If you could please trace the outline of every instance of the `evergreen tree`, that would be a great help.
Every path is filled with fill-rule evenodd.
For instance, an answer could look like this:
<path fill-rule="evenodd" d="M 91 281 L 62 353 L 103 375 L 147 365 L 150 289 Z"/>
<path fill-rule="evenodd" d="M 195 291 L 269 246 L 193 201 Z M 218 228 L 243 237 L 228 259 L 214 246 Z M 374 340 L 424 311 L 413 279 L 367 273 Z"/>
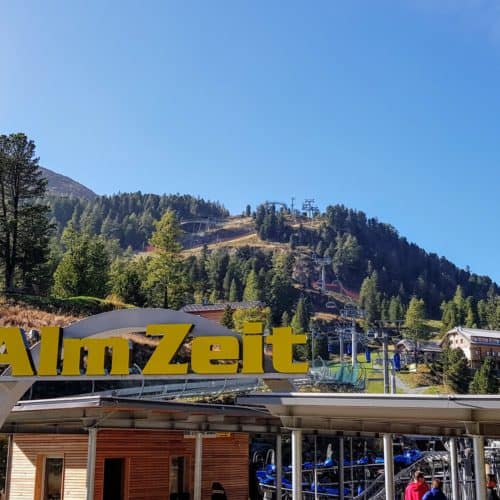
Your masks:
<path fill-rule="evenodd" d="M 484 328 L 488 327 L 488 305 L 486 300 L 479 300 L 477 304 L 477 310 L 479 325 L 479 327 Z"/>
<path fill-rule="evenodd" d="M 227 271 L 224 278 L 223 283 L 224 298 L 227 300 L 229 299 L 231 285 L 233 280 L 233 269 L 230 267 L 228 267 Z"/>
<path fill-rule="evenodd" d="M 255 307 L 256 308 L 240 309 L 234 310 L 233 317 L 235 328 L 238 332 L 242 332 L 244 323 L 247 322 L 262 322 L 268 329 L 269 327 L 271 312 L 269 308 Z"/>
<path fill-rule="evenodd" d="M 374 271 L 370 276 L 365 278 L 361 286 L 360 293 L 360 304 L 365 313 L 365 321 L 367 326 L 374 325 L 375 321 L 380 319 L 380 295 L 377 290 L 377 273 Z"/>
<path fill-rule="evenodd" d="M 473 379 L 470 385 L 470 392 L 473 394 L 497 394 L 499 389 L 499 381 L 496 373 L 495 362 L 491 357 L 486 357 L 479 370 L 475 372 Z"/>
<path fill-rule="evenodd" d="M 465 326 L 470 328 L 477 327 L 477 323 L 474 305 L 472 297 L 468 297 L 466 300 L 465 309 Z"/>
<path fill-rule="evenodd" d="M 105 298 L 108 288 L 108 277 L 110 265 L 110 259 L 106 249 L 106 244 L 102 238 L 85 233 L 76 233 L 69 227 L 63 234 L 63 240 L 66 250 L 54 274 L 54 284 L 53 291 L 56 296 L 63 297 L 85 295 Z"/>
<path fill-rule="evenodd" d="M 281 321 L 281 317 L 285 311 L 290 310 L 295 299 L 296 291 L 292 284 L 291 274 L 287 274 L 285 270 L 279 268 L 275 269 L 271 279 L 271 283 L 269 289 L 268 302 L 272 312 L 272 319 L 273 325 L 277 325 Z"/>
<path fill-rule="evenodd" d="M 155 249 L 155 255 L 149 260 L 146 286 L 148 293 L 148 301 L 151 306 L 167 308 L 178 308 L 185 303 L 186 284 L 183 272 L 181 253 L 182 247 L 180 243 L 181 230 L 174 212 L 169 209 L 163 215 L 159 221 L 155 224 L 156 228 L 151 238 L 151 244 Z"/>
<path fill-rule="evenodd" d="M 120 258 L 113 261 L 110 270 L 110 289 L 111 293 L 121 298 L 125 303 L 134 305 L 141 307 L 145 305 L 147 300 L 146 294 L 142 284 L 146 281 L 147 267 L 147 260 L 143 258 L 139 259 L 130 259 L 128 260 Z"/>
<path fill-rule="evenodd" d="M 282 316 L 281 322 L 281 326 L 285 327 L 290 326 L 290 317 L 288 312 L 286 311 L 285 311 Z"/>
<path fill-rule="evenodd" d="M 221 325 L 227 327 L 225 328 L 234 329 L 235 326 L 233 318 L 233 314 L 234 312 L 232 308 L 228 305 L 224 308 L 224 312 L 221 321 Z"/>
<path fill-rule="evenodd" d="M 235 278 L 233 278 L 231 282 L 231 284 L 229 294 L 229 301 L 234 302 L 240 301 L 239 300 L 239 288 L 238 286 Z"/>
<path fill-rule="evenodd" d="M 461 394 L 467 393 L 471 378 L 467 359 L 464 353 L 461 349 L 445 349 L 442 354 L 443 360 L 443 374 L 444 382 L 449 385 L 454 392 Z"/>
<path fill-rule="evenodd" d="M 336 242 L 334 254 L 332 262 L 333 270 L 339 279 L 349 284 L 353 282 L 359 268 L 361 255 L 361 248 L 358 243 L 356 236 L 349 234 L 341 234 L 336 237 Z"/>
<path fill-rule="evenodd" d="M 408 336 L 416 340 L 424 339 L 426 337 L 425 333 L 423 329 L 425 316 L 425 305 L 423 299 L 419 299 L 416 297 L 412 297 L 409 304 L 405 317 L 405 321 L 404 326 L 408 331 Z"/>
<path fill-rule="evenodd" d="M 455 294 L 453 298 L 453 302 L 456 308 L 455 310 L 457 316 L 456 318 L 457 322 L 456 326 L 465 324 L 466 310 L 466 301 L 465 301 L 462 287 L 459 284 L 456 289 Z"/>
<path fill-rule="evenodd" d="M 452 299 L 448 302 L 443 302 L 441 306 L 442 314 L 441 320 L 442 322 L 442 330 L 445 332 L 459 325 L 459 321 L 460 315 L 457 309 L 456 303 Z"/>
<path fill-rule="evenodd" d="M 388 312 L 388 318 L 391 323 L 396 324 L 396 322 L 402 320 L 404 312 L 403 311 L 403 307 L 399 296 L 393 296 L 390 300 Z"/>
<path fill-rule="evenodd" d="M 308 329 L 310 317 L 309 309 L 305 300 L 302 296 L 298 302 L 293 316 L 290 324 L 293 329 L 294 333 L 302 333 L 307 331 Z"/>
<path fill-rule="evenodd" d="M 49 208 L 39 201 L 44 198 L 47 181 L 42 176 L 35 153 L 35 144 L 22 133 L 8 135 L 0 135 L 0 260 L 4 275 L 4 286 L 7 291 L 12 291 L 16 285 L 16 272 L 22 267 L 21 283 L 26 286 L 36 282 L 36 274 L 47 260 L 47 255 L 50 227 L 48 220 Z"/>
<path fill-rule="evenodd" d="M 260 300 L 261 296 L 258 277 L 254 269 L 252 269 L 247 277 L 245 286 L 243 294 L 243 301 L 256 301 Z"/>

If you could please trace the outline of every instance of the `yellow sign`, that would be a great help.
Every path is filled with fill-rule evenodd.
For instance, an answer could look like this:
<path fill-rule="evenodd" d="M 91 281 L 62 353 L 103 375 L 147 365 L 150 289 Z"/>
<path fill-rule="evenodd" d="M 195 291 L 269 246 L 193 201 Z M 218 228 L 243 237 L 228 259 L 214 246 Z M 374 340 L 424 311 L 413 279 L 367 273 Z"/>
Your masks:
<path fill-rule="evenodd" d="M 264 344 L 272 345 L 272 363 L 275 372 L 286 374 L 307 374 L 308 366 L 307 362 L 296 362 L 293 358 L 294 345 L 306 344 L 306 336 L 302 334 L 294 334 L 290 327 L 274 328 L 271 334 L 264 338 L 261 323 L 246 323 L 240 340 L 239 336 L 197 336 L 191 340 L 191 361 L 179 360 L 179 352 L 193 326 L 189 324 L 155 324 L 146 326 L 146 335 L 160 339 L 142 370 L 143 375 L 154 376 L 198 374 L 205 375 L 244 374 L 255 375 L 264 373 Z M 109 376 L 124 376 L 129 374 L 130 360 L 129 339 L 119 337 L 99 338 L 63 338 L 62 329 L 58 327 L 42 327 L 40 333 L 40 346 L 38 366 L 33 362 L 30 351 L 25 345 L 22 333 L 19 328 L 0 327 L 0 364 L 11 366 L 11 375 L 15 377 L 92 376 L 106 375 L 105 362 L 106 356 L 111 358 Z"/>

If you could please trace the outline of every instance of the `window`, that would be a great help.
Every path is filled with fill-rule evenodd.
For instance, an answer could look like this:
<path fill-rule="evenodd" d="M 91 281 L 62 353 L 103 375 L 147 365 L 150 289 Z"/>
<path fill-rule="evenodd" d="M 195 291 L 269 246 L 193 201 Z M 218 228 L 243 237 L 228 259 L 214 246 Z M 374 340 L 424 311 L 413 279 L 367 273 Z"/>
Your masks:
<path fill-rule="evenodd" d="M 42 500 L 62 500 L 63 479 L 62 481 L 63 475 L 64 463 L 63 458 L 45 457 L 44 471 Z"/>
<path fill-rule="evenodd" d="M 188 461 L 187 457 L 181 456 L 173 456 L 170 461 L 169 480 L 169 488 L 170 498 L 183 498 L 188 491 Z"/>

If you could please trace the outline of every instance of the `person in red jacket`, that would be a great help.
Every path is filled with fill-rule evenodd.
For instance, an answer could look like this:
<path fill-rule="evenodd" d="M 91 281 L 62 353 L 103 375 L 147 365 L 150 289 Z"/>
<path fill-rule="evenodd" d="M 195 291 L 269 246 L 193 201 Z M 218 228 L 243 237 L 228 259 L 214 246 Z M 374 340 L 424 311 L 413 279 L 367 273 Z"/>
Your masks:
<path fill-rule="evenodd" d="M 416 471 L 414 476 L 414 480 L 407 485 L 405 492 L 404 500 L 422 500 L 424 495 L 430 488 L 425 482 L 424 474 L 420 471 Z"/>

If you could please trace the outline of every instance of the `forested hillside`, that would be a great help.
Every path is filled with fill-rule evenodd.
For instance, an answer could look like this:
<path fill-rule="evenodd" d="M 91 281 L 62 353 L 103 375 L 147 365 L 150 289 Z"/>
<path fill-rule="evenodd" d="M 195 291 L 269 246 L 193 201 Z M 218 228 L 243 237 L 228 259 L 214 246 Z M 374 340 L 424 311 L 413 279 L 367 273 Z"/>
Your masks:
<path fill-rule="evenodd" d="M 459 285 L 466 296 L 472 296 L 475 300 L 486 299 L 489 292 L 494 294 L 498 293 L 498 288 L 488 276 L 480 276 L 459 268 L 445 258 L 426 251 L 398 234 L 397 230 L 389 224 L 379 222 L 376 218 L 368 218 L 365 213 L 348 208 L 342 205 L 328 206 L 325 213 L 318 216 L 316 226 L 306 228 L 302 223 L 294 224 L 294 218 L 283 212 L 276 213 L 275 207 L 262 205 L 257 208 L 255 220 L 257 231 L 261 238 L 274 241 L 289 242 L 291 247 L 306 246 L 320 256 L 329 256 L 333 264 L 327 268 L 327 278 L 331 281 L 338 279 L 347 287 L 359 290 L 364 279 L 375 272 L 378 290 L 388 299 L 392 296 L 398 296 L 404 304 L 414 295 L 423 299 L 430 315 L 438 316 L 442 300 L 450 300 Z"/>
<path fill-rule="evenodd" d="M 0 267 L 3 277 L 1 286 L 6 292 L 41 295 L 54 300 L 88 296 L 139 306 L 179 308 L 188 303 L 207 301 L 262 301 L 267 307 L 250 313 L 272 325 L 292 324 L 297 331 L 308 329 L 311 314 L 324 310 L 327 303 L 338 313 L 346 301 L 357 300 L 366 312 L 365 327 L 381 319 L 394 323 L 404 319 L 406 327 L 417 332 L 424 317 L 442 319 L 445 328 L 459 324 L 500 329 L 500 299 L 498 286 L 489 278 L 460 269 L 443 257 L 427 252 L 398 234 L 396 228 L 341 205 L 330 205 L 325 211 L 303 214 L 267 203 L 257 207 L 253 213 L 249 205 L 242 216 L 232 218 L 222 204 L 187 195 L 166 195 L 127 193 L 86 199 L 49 193 L 35 153 L 35 145 L 23 133 L 0 137 L 0 202 L 5 209 L 0 212 Z M 216 221 L 215 225 L 196 229 L 198 221 Z M 324 266 L 325 290 L 320 291 L 321 265 Z M 196 238 L 186 238 L 184 230 L 196 232 Z M 191 242 L 189 250 L 182 247 L 187 241 Z M 229 311 L 226 324 L 232 325 Z"/>
<path fill-rule="evenodd" d="M 426 317 L 441 318 L 443 303 L 452 299 L 458 288 L 472 312 L 463 312 L 464 321 L 468 315 L 471 324 L 485 325 L 484 302 L 498 294 L 498 287 L 489 277 L 477 275 L 459 268 L 446 259 L 427 252 L 399 235 L 395 228 L 363 213 L 340 205 L 329 206 L 324 213 L 318 213 L 313 218 L 283 209 L 277 211 L 274 205 L 259 205 L 253 214 L 248 206 L 245 220 L 252 221 L 259 240 L 277 243 L 262 249 L 257 242 L 231 249 L 231 240 L 192 254 L 183 260 L 182 265 L 188 278 L 172 300 L 178 307 L 187 302 L 207 300 L 261 300 L 270 305 L 273 323 L 280 323 L 285 312 L 290 318 L 300 294 L 307 296 L 311 307 L 322 303 L 308 292 L 318 281 L 319 273 L 317 257 L 330 258 L 325 270 L 326 282 L 338 290 L 361 291 L 361 299 L 371 319 L 389 319 L 391 310 L 401 318 L 413 296 L 423 300 Z M 93 280 L 92 293 L 101 296 L 107 291 L 122 297 L 125 301 L 142 305 L 151 303 L 151 296 L 159 293 L 145 290 L 152 279 L 146 263 L 150 256 L 129 261 L 119 254 L 127 248 L 140 251 L 150 244 L 158 221 L 168 208 L 172 210 L 177 222 L 202 218 L 222 218 L 230 216 L 222 205 L 186 195 L 158 195 L 131 193 L 97 198 L 91 201 L 69 198 L 49 197 L 58 234 L 66 227 L 70 228 L 74 243 L 86 234 L 104 237 L 102 245 L 109 248 L 113 241 L 117 243 L 111 255 L 110 280 L 101 287 Z M 126 284 L 117 285 L 116 279 L 127 275 L 131 273 Z M 286 265 L 276 263 L 279 255 L 286 259 Z M 75 287 L 74 293 L 90 293 Z M 142 283 L 141 288 L 131 286 L 133 282 Z M 69 248 L 63 237 L 63 247 Z"/>
<path fill-rule="evenodd" d="M 230 214 L 220 203 L 207 201 L 188 195 L 168 195 L 146 194 L 136 192 L 97 197 L 91 200 L 74 197 L 48 195 L 54 223 L 58 234 L 71 222 L 74 229 L 78 231 L 85 231 L 108 238 L 114 238 L 118 240 L 122 248 L 130 247 L 134 250 L 141 250 L 146 247 L 154 229 L 154 224 L 168 208 L 173 210 L 179 218 L 186 219 L 198 217 L 208 217 L 219 218 L 226 217 Z"/>

